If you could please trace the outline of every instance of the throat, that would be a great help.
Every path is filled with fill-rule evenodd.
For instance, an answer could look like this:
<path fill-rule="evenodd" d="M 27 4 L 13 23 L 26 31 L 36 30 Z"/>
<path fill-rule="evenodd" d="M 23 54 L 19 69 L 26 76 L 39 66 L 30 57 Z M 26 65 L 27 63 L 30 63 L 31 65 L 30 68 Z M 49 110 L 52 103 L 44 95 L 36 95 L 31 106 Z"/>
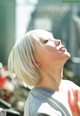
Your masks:
<path fill-rule="evenodd" d="M 37 86 L 40 86 L 50 88 L 54 90 L 55 91 L 59 91 L 60 90 L 60 86 L 63 75 L 63 69 L 61 68 L 57 68 L 57 69 L 52 67 L 50 68 L 49 68 L 46 70 L 41 72 L 41 76 L 40 80 L 37 84 Z"/>
<path fill-rule="evenodd" d="M 36 85 L 39 86 L 49 88 L 54 90 L 55 91 L 59 91 L 60 89 L 61 78 L 56 79 L 58 78 L 47 77 L 49 78 L 46 77 L 42 79 L 41 79 L 39 83 Z"/>

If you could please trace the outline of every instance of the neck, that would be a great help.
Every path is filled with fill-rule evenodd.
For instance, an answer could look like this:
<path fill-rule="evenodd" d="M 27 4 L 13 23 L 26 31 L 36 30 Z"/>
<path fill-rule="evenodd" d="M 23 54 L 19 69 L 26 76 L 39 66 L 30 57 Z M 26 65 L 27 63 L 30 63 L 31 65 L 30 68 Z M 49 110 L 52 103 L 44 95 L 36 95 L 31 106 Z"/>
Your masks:
<path fill-rule="evenodd" d="M 59 91 L 60 87 L 61 80 L 63 75 L 63 69 L 59 69 L 55 70 L 57 69 L 53 69 L 51 70 L 50 68 L 50 72 L 48 68 L 48 71 L 47 70 L 45 74 L 43 71 L 42 76 L 42 77 L 40 81 L 37 85 L 37 86 L 41 86 L 45 87 L 50 88 L 56 91 Z"/>

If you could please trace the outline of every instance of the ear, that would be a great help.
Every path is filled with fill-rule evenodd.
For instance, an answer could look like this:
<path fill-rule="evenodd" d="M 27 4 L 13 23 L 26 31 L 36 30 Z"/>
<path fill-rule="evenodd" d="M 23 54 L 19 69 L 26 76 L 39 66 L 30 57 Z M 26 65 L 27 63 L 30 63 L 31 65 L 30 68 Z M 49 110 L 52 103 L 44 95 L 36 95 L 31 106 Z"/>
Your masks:
<path fill-rule="evenodd" d="M 34 64 L 37 69 L 38 69 L 42 66 L 41 65 L 39 62 L 35 61 L 35 64 Z"/>

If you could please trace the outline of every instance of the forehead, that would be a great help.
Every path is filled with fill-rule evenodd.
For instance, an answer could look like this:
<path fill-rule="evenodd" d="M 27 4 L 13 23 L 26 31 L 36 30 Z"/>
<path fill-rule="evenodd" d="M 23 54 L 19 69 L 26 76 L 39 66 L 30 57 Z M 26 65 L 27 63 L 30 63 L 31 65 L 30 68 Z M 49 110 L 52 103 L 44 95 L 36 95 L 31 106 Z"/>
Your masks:
<path fill-rule="evenodd" d="M 47 31 L 38 29 L 39 30 L 35 30 L 31 32 L 31 35 L 34 40 L 40 41 L 40 39 L 42 39 L 53 38 L 53 37 L 52 33 L 51 33 Z"/>

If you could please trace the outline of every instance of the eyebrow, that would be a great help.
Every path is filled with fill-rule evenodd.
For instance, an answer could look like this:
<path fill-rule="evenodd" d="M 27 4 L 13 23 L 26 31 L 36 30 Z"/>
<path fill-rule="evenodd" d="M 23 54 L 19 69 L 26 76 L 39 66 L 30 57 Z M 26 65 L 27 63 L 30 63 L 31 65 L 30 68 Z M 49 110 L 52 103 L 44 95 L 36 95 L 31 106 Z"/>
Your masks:
<path fill-rule="evenodd" d="M 54 38 L 53 32 L 52 34 L 50 31 L 51 36 Z"/>
<path fill-rule="evenodd" d="M 52 36 L 54 37 L 52 32 L 50 31 L 48 31 L 51 35 Z"/>

